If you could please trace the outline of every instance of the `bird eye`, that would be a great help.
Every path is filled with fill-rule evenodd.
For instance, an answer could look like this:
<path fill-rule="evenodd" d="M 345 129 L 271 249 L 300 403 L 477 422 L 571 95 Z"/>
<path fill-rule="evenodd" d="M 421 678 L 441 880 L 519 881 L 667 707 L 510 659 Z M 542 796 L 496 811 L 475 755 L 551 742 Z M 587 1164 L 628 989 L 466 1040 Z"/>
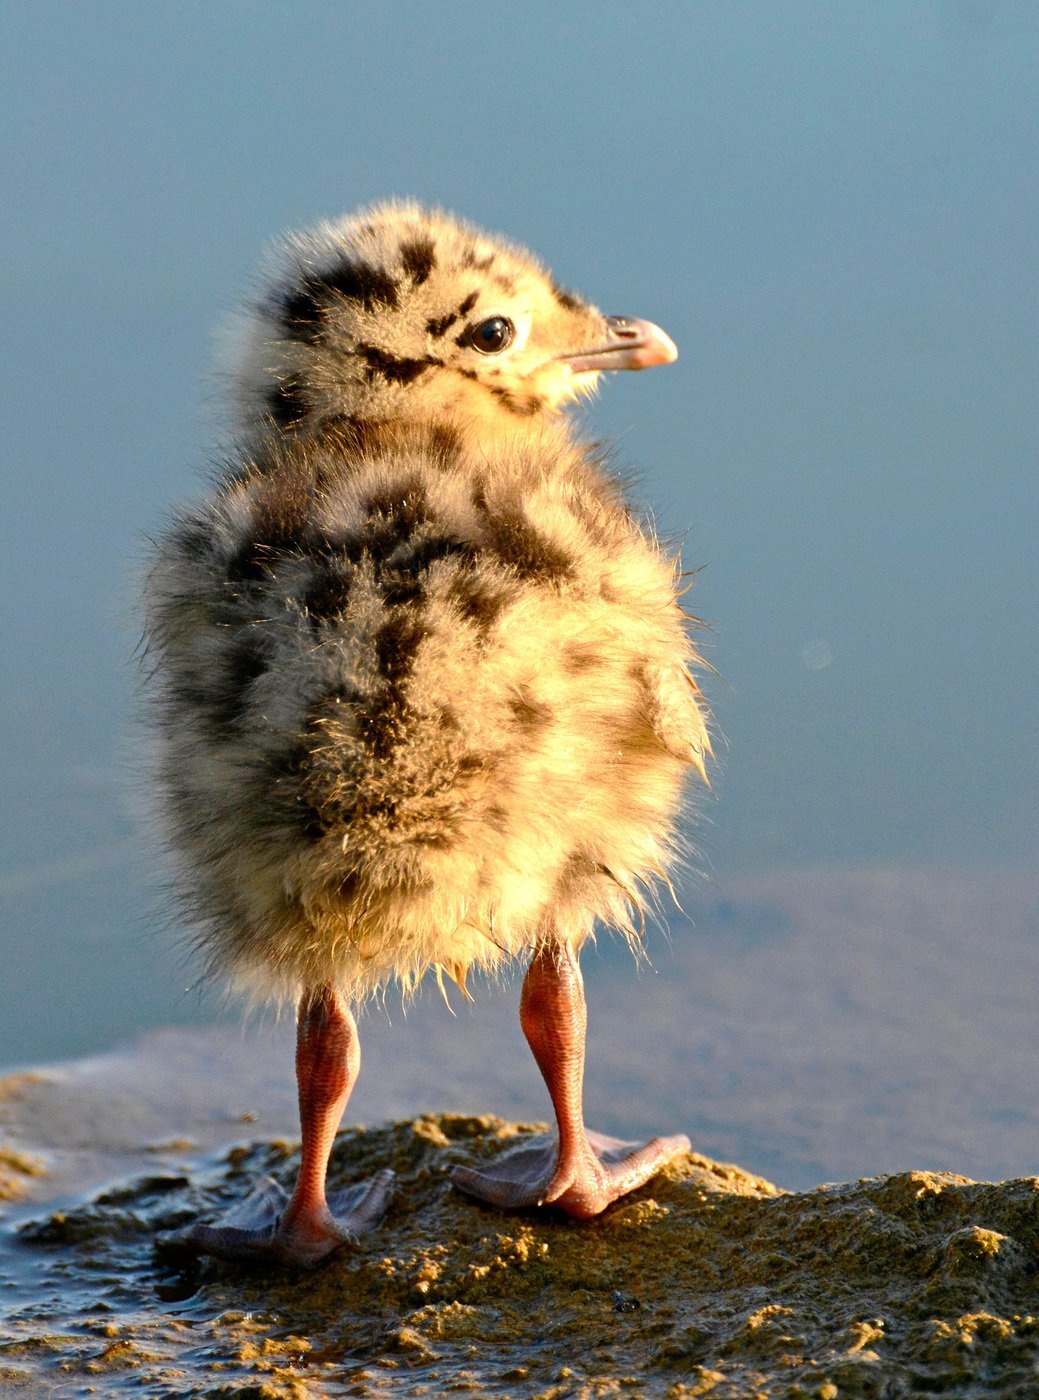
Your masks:
<path fill-rule="evenodd" d="M 512 342 L 515 332 L 511 321 L 501 316 L 493 316 L 474 326 L 469 333 L 469 342 L 472 348 L 484 354 L 498 354 L 505 350 Z"/>

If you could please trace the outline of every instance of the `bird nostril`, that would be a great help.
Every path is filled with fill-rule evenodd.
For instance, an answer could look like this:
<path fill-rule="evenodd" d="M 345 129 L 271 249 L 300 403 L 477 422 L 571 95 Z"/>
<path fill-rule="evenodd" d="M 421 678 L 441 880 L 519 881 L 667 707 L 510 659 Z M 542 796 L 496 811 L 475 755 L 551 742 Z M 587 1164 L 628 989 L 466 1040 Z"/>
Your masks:
<path fill-rule="evenodd" d="M 611 339 L 620 340 L 637 340 L 639 336 L 639 330 L 631 324 L 629 318 L 617 316 L 607 316 L 605 320 Z"/>

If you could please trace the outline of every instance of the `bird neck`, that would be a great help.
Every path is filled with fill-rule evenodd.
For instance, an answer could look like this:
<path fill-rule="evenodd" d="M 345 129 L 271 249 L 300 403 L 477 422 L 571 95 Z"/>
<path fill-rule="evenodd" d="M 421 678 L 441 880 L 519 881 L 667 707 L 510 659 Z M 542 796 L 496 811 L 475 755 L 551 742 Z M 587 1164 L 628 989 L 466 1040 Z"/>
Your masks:
<path fill-rule="evenodd" d="M 533 451 L 564 453 L 574 448 L 575 440 L 571 426 L 565 415 L 545 412 L 523 418 L 512 414 L 484 415 L 477 419 L 446 414 L 430 420 L 416 420 L 400 417 L 373 419 L 343 416 L 324 419 L 317 434 L 298 434 L 299 442 L 339 449 L 351 456 L 373 457 L 404 452 L 417 452 L 448 465 L 465 458 L 479 462 L 519 453 L 526 455 Z"/>

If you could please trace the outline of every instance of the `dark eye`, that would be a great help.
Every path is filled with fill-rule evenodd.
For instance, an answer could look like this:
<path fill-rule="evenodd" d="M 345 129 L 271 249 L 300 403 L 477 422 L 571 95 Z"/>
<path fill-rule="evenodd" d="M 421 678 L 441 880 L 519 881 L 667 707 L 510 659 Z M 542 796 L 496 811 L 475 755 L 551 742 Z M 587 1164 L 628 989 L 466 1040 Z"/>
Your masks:
<path fill-rule="evenodd" d="M 493 316 L 473 327 L 469 335 L 469 342 L 472 348 L 486 354 L 494 354 L 501 353 L 511 344 L 514 337 L 514 327 L 511 321 L 501 316 Z"/>

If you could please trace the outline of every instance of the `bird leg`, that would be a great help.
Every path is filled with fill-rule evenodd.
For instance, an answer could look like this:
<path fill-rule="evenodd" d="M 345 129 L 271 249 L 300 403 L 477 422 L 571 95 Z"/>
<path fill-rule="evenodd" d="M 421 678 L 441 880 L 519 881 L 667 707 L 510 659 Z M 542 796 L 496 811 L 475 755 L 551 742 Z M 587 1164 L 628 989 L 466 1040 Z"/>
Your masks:
<path fill-rule="evenodd" d="M 524 981 L 520 1007 L 521 1026 L 547 1086 L 556 1115 L 557 1132 L 505 1153 L 486 1169 L 456 1168 L 452 1174 L 455 1184 L 467 1192 L 502 1208 L 551 1204 L 577 1219 L 592 1218 L 615 1200 L 643 1184 L 667 1161 L 691 1147 L 686 1136 L 657 1137 L 642 1145 L 588 1132 L 583 1123 L 582 1099 L 587 1013 L 578 958 L 569 943 L 561 940 L 541 948 L 533 958 Z"/>
<path fill-rule="evenodd" d="M 326 985 L 305 992 L 297 1012 L 296 1068 L 302 1139 L 300 1169 L 291 1198 L 270 1178 L 261 1179 L 249 1197 L 213 1225 L 196 1225 L 160 1237 L 163 1251 L 213 1255 L 234 1260 L 262 1260 L 300 1267 L 312 1266 L 344 1244 L 353 1243 L 379 1220 L 391 1195 L 393 1172 L 386 1170 L 328 1200 L 325 1190 L 326 1169 L 334 1138 L 360 1066 L 360 1048 L 356 1025 L 348 1005 L 334 988 Z"/>

